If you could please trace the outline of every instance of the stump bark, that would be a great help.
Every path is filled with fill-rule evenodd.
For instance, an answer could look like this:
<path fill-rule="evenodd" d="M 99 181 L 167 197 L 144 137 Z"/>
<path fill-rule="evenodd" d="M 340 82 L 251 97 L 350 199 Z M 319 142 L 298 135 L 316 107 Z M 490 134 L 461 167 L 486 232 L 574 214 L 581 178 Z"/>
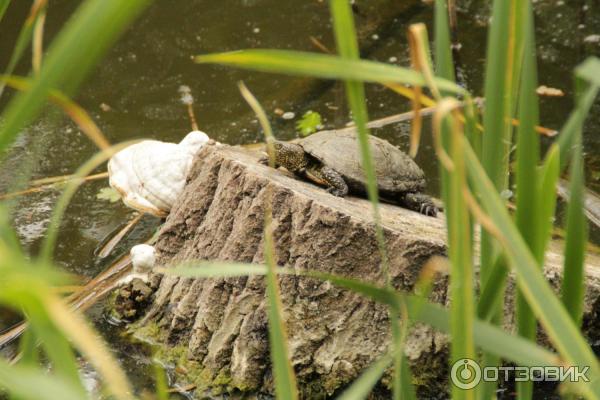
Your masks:
<path fill-rule="evenodd" d="M 317 186 L 298 179 L 283 171 L 270 169 L 256 162 L 261 155 L 244 149 L 222 145 L 208 145 L 198 153 L 186 187 L 163 226 L 156 244 L 160 265 L 171 265 L 188 259 L 223 260 L 252 263 L 263 263 L 263 222 L 267 195 L 271 195 L 276 259 L 278 265 L 299 269 L 318 270 L 380 284 L 384 284 L 370 202 L 359 198 L 336 198 Z M 162 278 L 152 304 L 144 317 L 135 327 L 137 335 L 158 343 L 164 357 L 186 365 L 187 377 L 202 390 L 235 393 L 270 393 L 272 389 L 263 278 L 191 279 L 166 276 Z M 385 307 L 353 293 L 313 279 L 282 275 L 279 280 L 293 366 L 304 398 L 322 398 L 335 394 L 388 349 L 390 339 L 388 313 Z M 424 263 L 434 255 L 446 255 L 444 217 L 432 218 L 393 205 L 381 204 L 381 214 L 393 285 L 400 290 L 411 291 Z M 413 367 L 416 382 L 426 396 L 440 395 L 446 369 L 447 337 L 421 324 L 411 330 L 407 345 L 407 355 Z M 594 316 L 600 285 L 600 260 L 596 254 L 588 257 L 587 316 Z M 553 243 L 546 265 L 546 272 L 552 282 L 558 283 L 562 263 L 559 244 Z M 432 300 L 446 304 L 447 276 L 439 276 L 435 281 Z M 593 328 L 595 319 L 590 317 L 588 325 Z"/>

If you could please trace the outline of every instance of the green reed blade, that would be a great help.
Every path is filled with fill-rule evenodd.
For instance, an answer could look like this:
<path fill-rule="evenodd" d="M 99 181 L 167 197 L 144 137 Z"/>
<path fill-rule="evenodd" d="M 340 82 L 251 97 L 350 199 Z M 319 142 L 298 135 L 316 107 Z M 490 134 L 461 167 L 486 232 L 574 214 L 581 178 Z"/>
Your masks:
<path fill-rule="evenodd" d="M 560 148 L 561 171 L 568 165 L 573 147 L 581 125 L 587 116 L 600 90 L 600 59 L 596 57 L 589 57 L 575 69 L 575 75 L 577 79 L 587 81 L 589 84 L 578 97 L 576 107 L 571 113 L 567 121 L 562 128 L 557 142 Z"/>
<path fill-rule="evenodd" d="M 476 344 L 485 351 L 493 352 L 521 365 L 536 366 L 554 366 L 561 365 L 562 361 L 557 355 L 532 342 L 507 333 L 501 329 L 477 318 L 474 322 L 474 336 Z M 370 298 L 395 310 L 400 311 L 402 293 L 389 288 L 382 287 L 355 279 L 313 270 L 304 270 L 300 271 L 287 268 L 278 268 L 277 273 L 303 276 L 330 282 L 333 284 Z M 249 264 L 245 265 L 234 263 L 198 261 L 190 261 L 184 266 L 157 270 L 159 272 L 174 276 L 205 278 L 256 275 L 263 275 L 267 273 L 267 269 L 265 265 Z M 440 305 L 431 303 L 422 297 L 413 295 L 404 297 L 410 319 L 428 324 L 444 333 L 450 333 L 450 315 L 448 310 Z"/>
<path fill-rule="evenodd" d="M 518 112 L 520 123 L 517 130 L 516 200 L 516 224 L 528 246 L 534 255 L 540 269 L 542 268 L 544 250 L 537 247 L 541 233 L 539 229 L 545 225 L 542 223 L 539 204 L 546 200 L 539 196 L 537 177 L 537 165 L 539 161 L 539 136 L 534 128 L 539 124 L 539 108 L 536 90 L 538 80 L 533 21 L 533 11 L 529 2 L 521 2 L 519 9 L 523 10 L 522 21 L 516 26 L 523 26 L 524 40 L 524 54 L 519 97 Z M 537 325 L 535 317 L 522 293 L 518 290 L 516 296 L 516 316 L 517 332 L 523 337 L 535 341 L 537 330 Z M 518 398 L 522 400 L 532 399 L 533 391 L 533 381 L 522 381 L 517 383 Z"/>
<path fill-rule="evenodd" d="M 156 400 L 169 400 L 170 397 L 169 392 L 166 373 L 165 369 L 158 363 L 154 363 L 155 388 L 155 392 Z"/>
<path fill-rule="evenodd" d="M 193 59 L 198 63 L 204 63 L 219 64 L 267 72 L 306 76 L 328 79 L 335 79 L 384 83 L 399 83 L 422 86 L 427 86 L 421 74 L 409 69 L 373 61 L 348 59 L 338 56 L 307 52 L 296 51 L 261 49 L 252 49 L 196 56 Z M 434 80 L 440 89 L 453 93 L 460 94 L 466 90 L 451 82 L 439 78 Z"/>
<path fill-rule="evenodd" d="M 488 33 L 484 92 L 486 103 L 483 118 L 484 133 L 482 138 L 481 161 L 484 168 L 494 185 L 495 189 L 499 192 L 505 189 L 507 185 L 508 165 L 508 158 L 511 145 L 512 128 L 510 122 L 515 102 L 513 98 L 516 93 L 516 81 L 518 74 L 514 69 L 520 66 L 517 62 L 518 41 L 516 35 L 516 1 L 494 0 L 492 9 L 491 24 Z M 498 259 L 496 255 L 495 243 L 486 231 L 482 230 L 481 234 L 480 257 L 480 279 L 482 283 L 488 282 L 492 269 L 496 267 L 501 267 L 502 258 Z M 496 382 L 484 382 L 481 388 L 480 399 L 489 399 L 494 395 L 497 386 Z M 498 306 L 492 311 L 492 320 L 499 325 L 503 316 L 502 302 L 492 302 Z M 483 365 L 497 365 L 499 361 L 498 357 L 493 357 L 483 354 Z M 502 276 L 496 284 L 499 295 L 503 297 L 506 277 Z"/>
<path fill-rule="evenodd" d="M 70 201 L 80 185 L 84 182 L 84 178 L 100 165 L 110 158 L 114 154 L 120 150 L 136 142 L 134 141 L 129 141 L 111 147 L 98 153 L 80 166 L 73 176 L 76 178 L 69 181 L 62 194 L 59 198 L 54 208 L 39 255 L 40 259 L 48 263 L 52 256 L 56 242 L 59 227 L 64 213 Z"/>
<path fill-rule="evenodd" d="M 436 0 L 435 5 L 434 19 L 435 29 L 435 38 L 434 42 L 436 70 L 437 75 L 453 82 L 455 81 L 454 70 L 454 64 L 452 58 L 450 33 L 448 15 L 447 0 Z M 439 168 L 441 185 L 441 196 L 447 211 L 451 210 L 452 206 L 447 192 L 449 187 L 449 175 L 447 170 L 440 164 Z M 446 152 L 449 152 L 449 132 L 446 123 L 444 123 L 440 132 L 442 147 Z M 450 212 L 445 213 L 447 225 L 450 226 L 451 223 L 449 219 Z M 449 95 L 446 91 L 442 91 L 444 96 Z"/>
<path fill-rule="evenodd" d="M 553 144 L 547 152 L 544 161 L 537 171 L 538 194 L 538 198 L 543 200 L 538 203 L 537 217 L 539 225 L 537 229 L 538 233 L 536 238 L 537 242 L 535 247 L 542 257 L 546 250 L 547 245 L 551 237 L 556 207 L 557 194 L 556 189 L 560 171 L 560 151 L 557 145 Z M 542 258 L 535 257 L 539 260 Z"/>
<path fill-rule="evenodd" d="M 45 7 L 34 7 L 32 10 L 33 14 L 29 15 L 23 24 L 18 36 L 10 58 L 5 69 L 4 75 L 11 75 L 18 63 L 21 59 L 25 51 L 31 43 L 34 27 L 41 13 Z M 6 84 L 4 82 L 0 82 L 0 97 L 1 97 Z M 2 8 L 2 4 L 0 4 L 0 21 L 4 11 Z"/>
<path fill-rule="evenodd" d="M 566 239 L 564 255 L 564 272 L 561 293 L 563 303 L 577 326 L 581 326 L 585 285 L 584 270 L 584 260 L 586 251 L 587 233 L 587 220 L 584 214 L 583 200 L 584 180 L 582 146 L 582 137 L 583 125 L 581 121 L 577 130 L 578 133 L 575 138 L 575 145 L 571 152 L 570 181 L 566 228 Z"/>
<path fill-rule="evenodd" d="M 35 337 L 40 343 L 57 376 L 68 381 L 74 389 L 84 393 L 79 377 L 78 365 L 73 351 L 68 341 L 51 321 L 44 307 L 40 302 L 37 293 L 41 293 L 44 289 L 39 283 L 30 281 L 31 276 L 19 276 L 15 279 L 5 274 L 6 285 L 3 290 L 0 302 L 13 305 L 22 308 L 26 315 Z"/>
<path fill-rule="evenodd" d="M 269 328 L 269 334 L 271 355 L 275 379 L 275 388 L 278 399 L 287 400 L 293 400 L 298 398 L 298 392 L 296 380 L 291 362 L 287 339 L 287 334 L 282 316 L 283 308 L 276 271 L 276 263 L 274 253 L 274 247 L 271 232 L 266 232 L 264 236 L 265 244 L 265 259 L 267 266 L 267 289 Z M 265 229 L 267 231 L 270 227 L 270 223 L 267 223 Z"/>
<path fill-rule="evenodd" d="M 11 143 L 23 127 L 37 116 L 45 102 L 49 89 L 58 89 L 70 96 L 117 37 L 141 10 L 149 4 L 150 0 L 131 0 L 124 2 L 120 0 L 87 0 L 78 9 L 52 43 L 49 49 L 40 73 L 35 77 L 31 90 L 17 95 L 9 104 L 3 114 L 4 123 L 0 130 L 0 150 L 4 148 Z"/>
<path fill-rule="evenodd" d="M 448 200 L 451 205 L 448 218 L 449 224 L 447 228 L 448 234 L 448 252 L 451 263 L 450 282 L 449 292 L 451 300 L 451 322 L 450 326 L 452 335 L 451 350 L 451 363 L 466 358 L 475 359 L 476 355 L 473 334 L 473 329 L 475 313 L 474 278 L 472 255 L 472 238 L 470 217 L 464 197 L 463 190 L 467 186 L 467 182 L 462 151 L 463 144 L 466 140 L 458 125 L 457 115 L 448 114 L 444 118 L 451 126 L 450 132 L 449 155 L 453 164 L 453 169 L 449 176 L 449 185 L 447 189 Z M 452 384 L 452 399 L 475 399 L 477 388 L 470 390 L 464 390 Z M 442 123 L 433 129 L 441 130 Z M 450 100 L 442 100 L 441 105 Z"/>
<path fill-rule="evenodd" d="M 272 190 L 267 186 L 264 219 L 264 256 L 267 268 L 266 279 L 267 285 L 266 290 L 268 305 L 267 311 L 269 323 L 269 341 L 275 381 L 275 392 L 278 399 L 293 400 L 298 398 L 298 392 L 296 380 L 291 362 L 291 356 L 288 346 L 287 333 L 283 317 L 283 306 L 277 278 L 277 264 L 275 258 L 275 251 L 272 227 Z M 246 86 L 241 81 L 238 85 L 241 93 L 256 115 L 263 130 L 268 148 L 270 166 L 275 167 L 275 157 L 273 145 L 274 138 L 271 127 L 264 109 L 259 102 Z"/>
<path fill-rule="evenodd" d="M 11 2 L 11 0 L 0 0 L 0 22 L 1 22 L 7 9 Z"/>
<path fill-rule="evenodd" d="M 21 400 L 80 400 L 90 398 L 83 393 L 62 377 L 50 375 L 45 371 L 39 368 L 35 368 L 28 366 L 11 366 L 0 358 L 0 387 L 4 388 L 13 395 L 18 397 Z"/>
<path fill-rule="evenodd" d="M 435 0 L 434 23 L 435 31 L 434 49 L 435 53 L 436 71 L 437 75 L 453 82 L 455 81 L 454 67 L 454 63 L 452 58 L 450 33 L 448 17 L 448 9 L 446 0 Z"/>
<path fill-rule="evenodd" d="M 590 366 L 590 383 L 581 382 L 577 383 L 580 390 L 590 398 L 600 398 L 600 368 L 594 355 L 589 346 L 546 280 L 535 259 L 516 227 L 507 211 L 501 198 L 494 188 L 493 182 L 488 178 L 470 146 L 465 144 L 465 157 L 467 168 L 473 184 L 480 196 L 482 202 L 498 233 L 498 237 L 512 269 L 516 271 L 519 288 L 526 298 L 529 305 L 544 327 L 550 339 L 568 364 L 580 366 Z"/>
<path fill-rule="evenodd" d="M 369 131 L 367 127 L 368 117 L 364 87 L 364 83 L 354 80 L 346 80 L 345 85 L 347 100 L 356 126 L 361 158 L 361 162 L 367 182 L 366 188 L 368 197 L 371 203 L 373 219 L 375 223 L 376 238 L 381 259 L 380 264 L 386 285 L 390 285 L 389 267 L 384 234 L 381 225 L 381 219 L 379 209 L 379 196 L 377 179 L 369 142 Z M 350 3 L 346 0 L 330 0 L 330 6 L 337 49 L 342 59 L 356 60 L 360 58 L 354 21 Z M 395 357 L 394 381 L 394 399 L 399 400 L 402 392 L 398 386 L 400 382 L 411 381 L 410 377 L 399 377 L 401 373 L 405 374 L 410 372 L 407 368 L 400 368 L 403 349 L 395 347 L 403 345 L 401 330 L 398 326 L 397 313 L 390 313 Z"/>
<path fill-rule="evenodd" d="M 385 355 L 380 359 L 370 365 L 341 395 L 336 398 L 338 400 L 362 400 L 368 398 L 374 386 L 378 383 L 386 369 L 391 365 L 394 359 L 392 354 Z"/>
<path fill-rule="evenodd" d="M 26 366 L 35 366 L 39 365 L 40 361 L 39 353 L 36 341 L 31 329 L 28 329 L 24 331 L 19 342 L 19 349 L 18 353 L 21 355 L 19 361 L 19 365 Z"/>

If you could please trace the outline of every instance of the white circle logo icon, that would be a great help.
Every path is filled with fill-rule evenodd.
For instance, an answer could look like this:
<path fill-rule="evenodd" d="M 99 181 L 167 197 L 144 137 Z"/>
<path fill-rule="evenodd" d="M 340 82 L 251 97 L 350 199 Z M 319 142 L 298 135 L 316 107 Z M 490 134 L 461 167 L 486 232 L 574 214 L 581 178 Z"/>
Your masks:
<path fill-rule="evenodd" d="M 465 358 L 457 361 L 452 365 L 451 374 L 451 380 L 454 385 L 461 389 L 467 390 L 472 389 L 481 381 L 482 374 L 480 366 L 472 359 Z"/>

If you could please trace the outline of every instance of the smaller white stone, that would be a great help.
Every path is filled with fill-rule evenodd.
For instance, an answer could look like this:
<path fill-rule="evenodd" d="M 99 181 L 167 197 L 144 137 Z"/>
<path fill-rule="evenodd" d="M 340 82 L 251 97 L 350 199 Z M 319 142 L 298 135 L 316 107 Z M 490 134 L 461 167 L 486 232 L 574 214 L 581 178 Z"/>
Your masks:
<path fill-rule="evenodd" d="M 150 272 L 154 266 L 156 261 L 156 252 L 154 247 L 150 245 L 146 244 L 139 244 L 132 247 L 130 251 L 130 254 L 133 266 L 133 273 L 146 274 Z"/>
<path fill-rule="evenodd" d="M 257 27 L 253 29 L 253 33 L 258 34 L 260 32 L 260 28 Z"/>
<path fill-rule="evenodd" d="M 377 40 L 379 39 L 379 35 L 378 34 L 374 34 L 371 36 L 373 40 Z"/>
<path fill-rule="evenodd" d="M 393 56 L 389 57 L 388 61 L 391 63 L 394 63 L 398 61 L 397 57 Z"/>
<path fill-rule="evenodd" d="M 286 120 L 290 120 L 294 118 L 295 118 L 295 113 L 289 111 L 282 114 L 282 118 Z"/>
<path fill-rule="evenodd" d="M 133 246 L 130 251 L 130 255 L 133 267 L 131 273 L 121 279 L 117 283 L 117 285 L 122 286 L 129 284 L 135 279 L 139 279 L 145 282 L 149 282 L 149 276 L 155 264 L 156 258 L 155 249 L 153 246 L 145 244 L 138 244 L 140 245 Z"/>

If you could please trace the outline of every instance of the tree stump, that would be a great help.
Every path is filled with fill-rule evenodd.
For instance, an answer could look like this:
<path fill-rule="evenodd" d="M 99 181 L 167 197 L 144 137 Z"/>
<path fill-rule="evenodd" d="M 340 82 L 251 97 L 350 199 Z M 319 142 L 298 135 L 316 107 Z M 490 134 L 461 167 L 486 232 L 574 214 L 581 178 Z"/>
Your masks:
<path fill-rule="evenodd" d="M 231 261 L 253 263 L 263 263 L 263 224 L 267 195 L 271 194 L 276 261 L 278 265 L 301 270 L 318 270 L 384 285 L 370 203 L 364 199 L 352 197 L 341 199 L 310 183 L 301 180 L 282 170 L 274 170 L 257 163 L 260 154 L 240 148 L 216 144 L 205 146 L 198 154 L 186 187 L 163 226 L 156 244 L 159 265 L 171 265 L 190 259 Z M 259 276 L 219 279 L 191 279 L 166 276 L 162 280 L 146 315 L 133 328 L 138 335 L 159 344 L 163 358 L 186 364 L 184 369 L 200 390 L 235 393 L 270 393 L 273 388 L 269 352 L 264 278 Z M 354 293 L 314 279 L 282 275 L 279 280 L 293 366 L 304 398 L 323 398 L 337 393 L 387 350 L 390 340 L 387 308 Z M 433 256 L 446 254 L 444 217 L 432 218 L 389 204 L 381 204 L 381 214 L 393 285 L 399 290 L 410 291 L 418 278 L 422 265 Z M 447 347 L 447 337 L 424 325 L 416 325 L 408 338 L 407 355 L 412 365 L 416 383 L 427 396 L 443 394 Z M 589 278 L 592 282 L 586 312 L 593 315 L 598 294 L 600 261 L 597 255 L 588 257 Z M 559 249 L 548 252 L 547 275 L 556 283 L 562 263 Z M 447 276 L 437 276 L 431 298 L 446 305 Z M 389 380 L 384 376 L 381 392 Z"/>

